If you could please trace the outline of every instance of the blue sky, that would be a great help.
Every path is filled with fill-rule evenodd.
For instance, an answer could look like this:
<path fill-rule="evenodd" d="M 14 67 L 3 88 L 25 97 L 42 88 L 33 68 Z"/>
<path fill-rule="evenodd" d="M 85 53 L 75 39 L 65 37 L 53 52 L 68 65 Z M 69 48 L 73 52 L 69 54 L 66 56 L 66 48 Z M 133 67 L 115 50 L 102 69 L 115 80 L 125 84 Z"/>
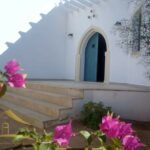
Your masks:
<path fill-rule="evenodd" d="M 59 0 L 0 0 L 0 54 L 4 52 L 7 48 L 6 44 L 4 43 L 9 42 L 13 43 L 21 36 L 17 33 L 20 31 L 21 31 L 25 32 L 28 31 L 31 27 L 29 24 L 29 22 L 38 22 L 41 18 L 39 14 L 42 13 L 47 14 L 57 3 L 58 5 Z"/>

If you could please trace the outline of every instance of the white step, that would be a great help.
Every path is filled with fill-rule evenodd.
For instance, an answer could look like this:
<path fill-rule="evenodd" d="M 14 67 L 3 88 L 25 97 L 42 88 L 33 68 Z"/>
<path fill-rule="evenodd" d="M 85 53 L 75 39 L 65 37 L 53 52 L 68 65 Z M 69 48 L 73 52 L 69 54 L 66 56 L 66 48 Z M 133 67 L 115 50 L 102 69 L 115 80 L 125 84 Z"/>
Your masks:
<path fill-rule="evenodd" d="M 58 104 L 56 105 L 71 107 L 72 105 L 72 99 L 76 99 L 73 97 L 60 94 L 51 93 L 38 91 L 30 89 L 24 88 L 26 89 L 15 89 L 10 88 L 8 89 L 9 93 L 13 93 L 17 95 L 19 95 L 30 98 L 35 99 L 41 100 L 42 101 L 46 101 L 53 104 Z"/>
<path fill-rule="evenodd" d="M 32 125 L 37 126 L 41 128 L 46 127 L 46 128 L 57 123 L 63 123 L 75 114 L 73 114 L 74 110 L 74 103 L 81 101 L 84 96 L 84 92 L 82 89 L 74 88 L 68 86 L 64 84 L 62 85 L 55 84 L 51 84 L 51 82 L 34 82 L 31 81 L 27 82 L 27 88 L 25 89 L 20 89 L 8 88 L 7 94 L 2 98 L 6 101 L 0 101 L 0 108 L 2 105 L 2 107 L 13 110 L 23 118 L 24 118 L 32 124 Z"/>
<path fill-rule="evenodd" d="M 65 110 L 66 108 L 67 110 L 71 108 L 70 107 L 66 107 L 54 104 L 44 101 L 43 101 L 36 99 L 35 100 L 30 98 L 17 95 L 8 93 L 4 96 L 4 100 L 5 98 L 8 102 L 16 104 L 16 105 L 31 109 L 32 110 L 37 111 L 43 113 L 41 114 L 50 115 L 55 117 L 59 117 L 61 111 Z"/>
<path fill-rule="evenodd" d="M 58 118 L 46 115 L 43 114 L 32 110 L 26 108 L 21 106 L 19 106 L 5 100 L 6 99 L 1 99 L 0 102 L 0 106 L 2 109 L 6 109 L 6 110 L 10 109 L 20 117 L 25 120 L 25 121 L 30 123 L 36 127 L 40 128 L 44 128 L 44 123 L 51 121 L 54 121 Z"/>
<path fill-rule="evenodd" d="M 27 88 L 36 90 L 41 91 L 50 92 L 48 93 L 53 93 L 62 94 L 68 96 L 68 95 L 79 98 L 83 98 L 84 94 L 83 90 L 74 88 L 67 87 L 60 85 L 55 85 L 45 82 L 46 83 L 37 82 L 33 82 L 29 81 L 28 83 L 27 81 Z"/>

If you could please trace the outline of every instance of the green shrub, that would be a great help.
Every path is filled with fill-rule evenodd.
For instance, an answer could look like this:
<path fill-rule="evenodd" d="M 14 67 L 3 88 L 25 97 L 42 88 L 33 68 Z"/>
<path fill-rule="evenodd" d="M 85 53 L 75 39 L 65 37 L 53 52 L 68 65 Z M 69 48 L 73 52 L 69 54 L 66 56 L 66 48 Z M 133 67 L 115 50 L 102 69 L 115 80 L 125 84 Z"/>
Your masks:
<path fill-rule="evenodd" d="M 103 116 L 107 114 L 108 110 L 109 112 L 113 112 L 111 110 L 111 107 L 105 107 L 102 102 L 97 103 L 91 102 L 87 102 L 89 103 L 84 104 L 83 109 L 81 112 L 81 116 L 83 124 L 90 128 L 95 130 L 98 129 L 98 126 L 101 121 Z"/>

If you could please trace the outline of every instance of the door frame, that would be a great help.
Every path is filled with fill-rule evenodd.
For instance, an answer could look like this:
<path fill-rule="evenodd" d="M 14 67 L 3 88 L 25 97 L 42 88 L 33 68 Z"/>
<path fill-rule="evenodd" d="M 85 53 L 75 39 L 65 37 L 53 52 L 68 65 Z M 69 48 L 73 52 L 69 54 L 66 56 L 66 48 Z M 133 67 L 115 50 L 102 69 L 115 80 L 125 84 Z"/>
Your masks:
<path fill-rule="evenodd" d="M 76 57 L 76 62 L 75 79 L 77 81 L 84 81 L 84 59 L 86 46 L 90 38 L 97 32 L 99 33 L 104 37 L 106 44 L 105 61 L 105 70 L 104 81 L 105 83 L 109 83 L 109 76 L 110 76 L 109 72 L 110 68 L 109 70 L 110 64 L 110 53 L 109 49 L 108 40 L 105 33 L 98 27 L 92 26 L 85 32 L 84 33 L 79 42 L 78 49 Z"/>

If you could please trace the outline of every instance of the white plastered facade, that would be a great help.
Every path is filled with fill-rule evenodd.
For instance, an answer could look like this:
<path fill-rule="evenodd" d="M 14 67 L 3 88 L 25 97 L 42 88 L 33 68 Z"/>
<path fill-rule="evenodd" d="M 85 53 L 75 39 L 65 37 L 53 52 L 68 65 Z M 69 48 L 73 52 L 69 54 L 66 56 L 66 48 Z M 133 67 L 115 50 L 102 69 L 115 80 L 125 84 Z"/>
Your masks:
<path fill-rule="evenodd" d="M 116 22 L 124 18 L 131 19 L 135 11 L 133 7 L 131 11 L 128 1 L 118 0 L 109 0 L 103 1 L 100 4 L 91 6 L 84 9 L 79 9 L 78 11 L 66 12 L 62 6 L 56 7 L 36 24 L 32 26 L 32 27 L 28 32 L 21 36 L 21 38 L 10 46 L 7 51 L 0 56 L 0 63 L 1 67 L 9 60 L 15 58 L 20 62 L 24 69 L 28 74 L 28 78 L 33 79 L 60 79 L 82 81 L 83 79 L 84 58 L 84 54 L 85 48 L 89 38 L 96 32 L 102 34 L 105 39 L 107 46 L 107 50 L 105 54 L 106 58 L 105 65 L 105 82 L 109 83 L 110 82 L 127 83 L 141 85 L 145 85 L 149 86 L 150 82 L 145 76 L 145 68 L 140 62 L 140 56 L 134 57 L 130 53 L 126 53 L 122 48 L 117 45 L 117 41 L 119 37 L 113 33 L 113 28 Z M 91 15 L 91 9 L 95 15 L 95 17 L 87 18 Z M 74 36 L 67 36 L 70 34 Z"/>

